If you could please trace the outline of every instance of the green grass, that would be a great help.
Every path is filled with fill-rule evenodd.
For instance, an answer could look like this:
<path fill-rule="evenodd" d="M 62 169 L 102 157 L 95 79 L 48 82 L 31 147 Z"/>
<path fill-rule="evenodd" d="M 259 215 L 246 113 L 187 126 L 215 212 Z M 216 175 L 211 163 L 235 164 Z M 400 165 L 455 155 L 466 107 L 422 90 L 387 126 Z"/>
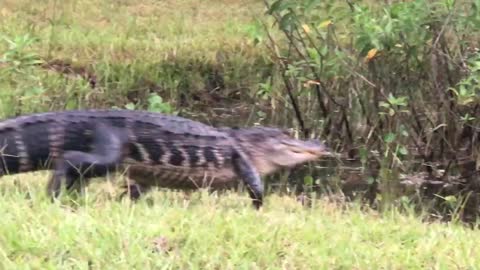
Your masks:
<path fill-rule="evenodd" d="M 123 107 L 131 102 L 141 108 L 147 108 L 149 93 L 156 93 L 173 106 L 193 111 L 193 95 L 199 95 L 200 103 L 208 103 L 208 93 L 220 91 L 223 96 L 236 91 L 241 96 L 253 94 L 259 82 L 263 82 L 270 72 L 269 62 L 264 48 L 255 45 L 253 41 L 259 35 L 260 27 L 255 18 L 264 12 L 263 2 L 254 0 L 232 1 L 209 0 L 205 1 L 157 1 L 71 0 L 63 1 L 3 0 L 0 9 L 0 55 L 11 50 L 4 37 L 11 40 L 28 35 L 36 41 L 22 49 L 14 49 L 18 54 L 33 53 L 44 61 L 61 60 L 88 71 L 96 76 L 97 88 L 92 90 L 84 79 L 67 77 L 62 74 L 37 67 L 30 69 L 23 67 L 15 68 L 21 75 L 12 72 L 0 73 L 0 117 L 10 116 L 16 112 L 25 113 L 59 109 L 72 109 L 90 107 Z M 20 104 L 14 100 L 19 97 L 30 96 Z M 11 62 L 0 63 L 0 67 L 15 65 Z M 180 95 L 187 99 L 187 105 L 180 102 Z"/>
<path fill-rule="evenodd" d="M 356 203 L 346 207 L 324 200 L 317 200 L 311 208 L 303 208 L 293 198 L 273 195 L 267 197 L 265 208 L 258 212 L 251 208 L 246 194 L 229 193 L 217 196 L 198 191 L 189 195 L 167 191 L 154 191 L 137 203 L 117 200 L 112 184 L 96 182 L 87 189 L 84 201 L 77 204 L 55 204 L 48 201 L 44 194 L 45 174 L 39 173 L 8 177 L 3 179 L 0 185 L 0 262 L 3 269 L 280 269 L 476 269 L 480 262 L 476 251 L 480 236 L 477 231 L 453 224 L 425 223 L 413 215 L 400 214 L 392 209 L 381 215 L 373 211 L 361 211 Z"/>
<path fill-rule="evenodd" d="M 23 32 L 29 32 L 42 39 L 36 50 L 44 55 L 53 54 L 58 58 L 66 57 L 76 60 L 90 61 L 119 60 L 123 62 L 135 60 L 143 60 L 151 62 L 153 57 L 161 61 L 167 54 L 184 53 L 206 56 L 205 53 L 209 52 L 208 56 L 214 57 L 217 50 L 222 47 L 238 45 L 249 42 L 250 29 L 254 21 L 253 17 L 263 13 L 263 2 L 250 0 L 236 1 L 221 1 L 217 0 L 199 1 L 128 1 L 73 0 L 61 1 L 4 0 L 0 9 L 1 32 L 9 36 L 19 35 Z"/>

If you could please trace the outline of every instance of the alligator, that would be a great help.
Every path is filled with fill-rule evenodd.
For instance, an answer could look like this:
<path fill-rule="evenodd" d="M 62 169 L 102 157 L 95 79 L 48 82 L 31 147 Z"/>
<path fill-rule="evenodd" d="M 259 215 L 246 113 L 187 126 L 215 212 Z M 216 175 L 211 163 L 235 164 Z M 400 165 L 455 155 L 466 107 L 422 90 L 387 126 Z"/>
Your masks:
<path fill-rule="evenodd" d="M 58 197 L 64 187 L 67 191 L 79 186 L 85 187 L 92 178 L 103 177 L 122 170 L 131 181 L 126 185 L 130 198 L 134 200 L 153 186 L 176 189 L 195 189 L 206 186 L 216 189 L 228 186 L 239 179 L 243 180 L 253 204 L 258 210 L 263 204 L 263 186 L 261 177 L 286 167 L 290 167 L 313 160 L 330 153 L 325 145 L 317 140 L 299 140 L 292 137 L 286 130 L 270 127 L 251 127 L 247 128 L 215 127 L 181 117 L 139 110 L 105 109 L 87 109 L 47 112 L 25 115 L 6 119 L 0 122 L 0 176 L 42 170 L 53 170 L 52 175 L 47 184 L 48 195 L 53 200 Z"/>

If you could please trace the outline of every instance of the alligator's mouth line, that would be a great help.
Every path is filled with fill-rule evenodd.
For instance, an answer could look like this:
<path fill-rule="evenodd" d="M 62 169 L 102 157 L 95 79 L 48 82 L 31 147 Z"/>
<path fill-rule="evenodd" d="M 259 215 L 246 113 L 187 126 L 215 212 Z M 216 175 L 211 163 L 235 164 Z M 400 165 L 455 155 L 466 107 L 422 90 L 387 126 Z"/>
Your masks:
<path fill-rule="evenodd" d="M 291 149 L 290 151 L 296 154 L 303 154 L 308 155 L 321 157 L 324 156 L 332 156 L 335 154 L 325 149 L 319 150 L 315 149 Z"/>
<path fill-rule="evenodd" d="M 314 156 L 318 156 L 323 155 L 323 152 L 319 152 L 312 150 L 302 150 L 304 151 L 298 150 L 291 150 L 293 153 L 298 154 L 309 155 Z"/>

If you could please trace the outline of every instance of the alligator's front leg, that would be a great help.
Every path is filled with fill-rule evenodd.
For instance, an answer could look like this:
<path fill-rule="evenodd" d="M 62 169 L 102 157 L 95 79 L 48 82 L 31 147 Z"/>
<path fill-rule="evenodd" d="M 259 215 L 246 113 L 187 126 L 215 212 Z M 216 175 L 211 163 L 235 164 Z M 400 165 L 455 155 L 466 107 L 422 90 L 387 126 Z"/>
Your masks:
<path fill-rule="evenodd" d="M 242 154 L 234 150 L 232 158 L 233 165 L 235 172 L 245 183 L 247 187 L 249 194 L 253 201 L 253 204 L 257 210 L 262 206 L 263 202 L 263 194 L 264 190 L 262 182 L 259 174 L 256 169 Z"/>
<path fill-rule="evenodd" d="M 88 179 L 95 177 L 102 177 L 115 170 L 117 166 L 122 160 L 125 147 L 128 141 L 126 136 L 120 130 L 102 124 L 98 124 L 93 131 L 93 143 L 91 152 L 67 151 L 55 163 L 53 175 L 47 187 L 47 191 L 51 197 L 55 198 L 59 196 L 63 181 L 67 190 L 70 190 L 78 180 L 82 179 L 88 181 Z"/>

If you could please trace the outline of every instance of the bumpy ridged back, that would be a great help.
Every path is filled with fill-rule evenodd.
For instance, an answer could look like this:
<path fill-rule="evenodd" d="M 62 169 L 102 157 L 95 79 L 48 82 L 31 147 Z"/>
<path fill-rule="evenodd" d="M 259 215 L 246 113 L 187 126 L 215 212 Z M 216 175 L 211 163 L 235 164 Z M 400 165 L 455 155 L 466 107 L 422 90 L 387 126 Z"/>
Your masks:
<path fill-rule="evenodd" d="M 227 134 L 202 123 L 179 117 L 143 111 L 121 110 L 75 110 L 67 111 L 42 113 L 22 116 L 5 120 L 0 123 L 0 145 L 3 149 L 0 162 L 0 173 L 11 173 L 27 171 L 43 166 L 47 166 L 52 158 L 59 156 L 61 152 L 70 150 L 83 151 L 91 151 L 92 143 L 91 134 L 97 123 L 104 123 L 110 126 L 119 128 L 127 133 L 133 143 L 130 150 L 134 160 L 154 164 L 168 164 L 179 167 L 186 166 L 204 166 L 211 164 L 218 165 L 217 158 L 231 146 L 231 141 Z"/>

